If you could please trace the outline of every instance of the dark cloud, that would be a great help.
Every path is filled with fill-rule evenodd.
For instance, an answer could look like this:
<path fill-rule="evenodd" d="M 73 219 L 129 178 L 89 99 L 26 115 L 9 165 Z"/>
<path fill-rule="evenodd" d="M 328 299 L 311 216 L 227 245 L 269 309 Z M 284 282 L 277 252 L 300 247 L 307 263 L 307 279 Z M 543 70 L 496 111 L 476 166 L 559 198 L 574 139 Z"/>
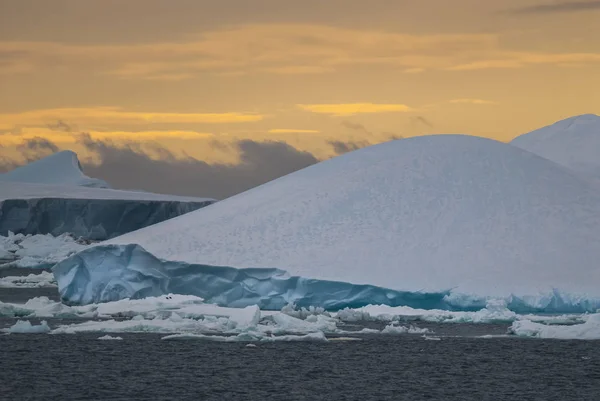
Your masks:
<path fill-rule="evenodd" d="M 332 140 L 327 143 L 332 146 L 335 153 L 338 155 L 344 154 L 353 151 L 357 150 L 370 145 L 371 144 L 365 141 L 354 142 L 350 141 L 351 142 L 345 142 L 336 140 Z"/>
<path fill-rule="evenodd" d="M 73 130 L 71 126 L 62 120 L 58 120 L 56 123 L 52 124 L 48 124 L 47 127 L 53 130 L 58 131 L 69 132 L 73 132 Z"/>
<path fill-rule="evenodd" d="M 327 143 L 333 147 L 334 152 L 338 155 L 340 155 L 366 147 L 375 144 L 369 140 L 355 141 L 346 141 L 332 140 Z M 362 124 L 345 120 L 341 122 L 341 125 L 348 129 L 371 136 L 374 133 Z M 381 134 L 387 136 L 386 141 L 400 139 L 404 138 L 400 135 L 389 132 L 382 132 Z M 424 117 L 416 117 L 421 118 L 425 121 Z"/>
<path fill-rule="evenodd" d="M 21 152 L 22 156 L 25 158 L 27 162 L 30 162 L 49 155 L 57 152 L 60 150 L 57 145 L 50 141 L 44 138 L 40 137 L 35 137 L 17 146 L 17 150 Z"/>
<path fill-rule="evenodd" d="M 388 141 L 403 139 L 405 138 L 401 135 L 395 134 L 396 133 L 387 132 L 383 132 L 383 134 L 387 135 L 388 139 Z"/>
<path fill-rule="evenodd" d="M 541 4 L 513 9 L 508 11 L 509 14 L 518 15 L 552 14 L 553 13 L 563 13 L 594 10 L 600 9 L 600 1 L 576 1 L 572 2 L 557 2 L 549 4 Z"/>
<path fill-rule="evenodd" d="M 366 133 L 366 134 L 370 134 L 371 132 L 363 125 L 359 123 L 355 123 L 348 121 L 343 121 L 342 120 L 341 125 L 349 129 Z"/>
<path fill-rule="evenodd" d="M 155 192 L 195 196 L 203 196 L 222 199 L 262 184 L 320 161 L 311 153 L 300 151 L 283 142 L 257 142 L 250 140 L 242 140 L 236 143 L 240 160 L 239 164 L 211 164 L 189 157 L 180 159 L 164 148 L 160 152 L 160 159 L 154 159 L 138 145 L 117 146 L 110 142 L 96 141 L 84 134 L 81 141 L 88 150 L 97 154 L 101 161 L 98 165 L 89 164 L 83 167 L 88 175 L 106 180 L 115 188 L 130 189 L 141 189 Z"/>
<path fill-rule="evenodd" d="M 133 189 L 181 195 L 209 197 L 223 199 L 321 161 L 311 153 L 299 150 L 286 143 L 273 141 L 261 142 L 246 139 L 230 144 L 215 142 L 210 144 L 215 148 L 233 150 L 239 154 L 239 162 L 232 164 L 218 163 L 212 164 L 187 156 L 182 158 L 156 144 L 148 143 L 140 143 L 116 144 L 110 141 L 95 140 L 88 134 L 79 134 L 78 141 L 88 152 L 97 156 L 99 163 L 92 163 L 81 160 L 86 175 L 107 181 L 113 188 L 124 189 Z M 28 163 L 60 150 L 55 144 L 43 138 L 34 138 L 18 146 L 19 150 Z M 337 141 L 328 142 L 339 155 L 371 145 L 368 141 L 349 142 Z M 4 158 L 0 155 L 0 172 L 9 171 L 18 166 L 14 161 Z M 398 138 L 390 133 L 391 140 Z"/>

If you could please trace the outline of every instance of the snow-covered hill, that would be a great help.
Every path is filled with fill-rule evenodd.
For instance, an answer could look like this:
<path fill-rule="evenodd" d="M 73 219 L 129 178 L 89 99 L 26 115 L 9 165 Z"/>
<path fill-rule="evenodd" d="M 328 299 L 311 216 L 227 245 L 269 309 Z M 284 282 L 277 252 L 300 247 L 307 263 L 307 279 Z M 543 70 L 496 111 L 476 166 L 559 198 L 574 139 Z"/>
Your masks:
<path fill-rule="evenodd" d="M 90 248 L 56 266 L 55 270 L 62 297 L 69 302 L 83 303 L 160 294 L 166 291 L 198 295 L 218 303 L 238 306 L 255 303 L 268 307 L 279 307 L 289 301 L 333 307 L 354 306 L 370 303 L 404 304 L 428 308 L 482 308 L 487 297 L 503 297 L 512 309 L 558 311 L 587 309 L 600 307 L 600 189 L 569 169 L 513 146 L 488 139 L 462 135 L 436 135 L 394 141 L 361 149 L 298 171 L 203 209 L 108 241 L 107 245 Z"/>
<path fill-rule="evenodd" d="M 109 188 L 109 186 L 105 181 L 87 176 L 83 173 L 77 154 L 69 150 L 58 152 L 46 157 L 15 169 L 5 174 L 0 174 L 0 181 L 49 184 L 58 185 L 69 185 L 99 188 Z"/>
<path fill-rule="evenodd" d="M 536 154 L 579 172 L 600 180 L 600 116 L 592 114 L 587 114 L 569 118 L 522 135 L 514 139 L 511 144 Z"/>

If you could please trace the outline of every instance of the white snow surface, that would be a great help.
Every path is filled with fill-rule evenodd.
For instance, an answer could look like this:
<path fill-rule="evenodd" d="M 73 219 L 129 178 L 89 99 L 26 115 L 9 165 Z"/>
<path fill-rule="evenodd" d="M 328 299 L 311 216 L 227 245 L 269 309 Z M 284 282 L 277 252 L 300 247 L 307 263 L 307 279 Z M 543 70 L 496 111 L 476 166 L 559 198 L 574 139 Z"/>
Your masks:
<path fill-rule="evenodd" d="M 378 286 L 401 291 L 424 292 L 451 291 L 455 300 L 468 302 L 475 297 L 498 297 L 506 299 L 516 296 L 532 305 L 542 305 L 559 291 L 559 298 L 570 304 L 600 300 L 600 188 L 578 174 L 544 158 L 505 143 L 467 135 L 433 135 L 389 142 L 358 150 L 306 168 L 205 208 L 110 240 L 102 244 L 138 244 L 159 258 L 190 263 L 241 268 L 252 267 L 276 267 L 296 276 Z"/>
<path fill-rule="evenodd" d="M 213 199 L 207 198 L 190 197 L 162 194 L 158 194 L 147 192 L 85 187 L 60 184 L 41 184 L 33 183 L 4 181 L 0 179 L 0 201 L 11 199 L 39 199 L 46 198 L 69 199 L 112 200 L 164 201 L 197 202 L 211 201 Z"/>
<path fill-rule="evenodd" d="M 600 116 L 592 114 L 586 114 L 565 119 L 548 126 L 544 127 L 522 135 L 512 140 L 511 144 L 536 154 L 591 177 L 600 179 Z"/>
<path fill-rule="evenodd" d="M 0 174 L 0 181 L 6 181 L 49 184 L 68 185 L 99 188 L 109 188 L 109 186 L 105 181 L 98 179 L 89 177 L 84 174 L 76 153 L 69 150 L 64 150 L 17 168 L 7 173 Z"/>
<path fill-rule="evenodd" d="M 12 267 L 27 267 L 31 268 L 40 267 L 50 267 L 54 264 L 65 259 L 71 255 L 84 249 L 87 246 L 78 242 L 74 238 L 67 234 L 63 234 L 55 237 L 49 234 L 26 235 L 22 234 L 16 234 L 9 232 L 7 237 L 0 236 L 0 267 L 8 265 Z M 49 274 L 54 282 L 54 276 L 47 272 L 46 275 L 39 276 L 41 282 L 46 282 Z M 33 283 L 36 278 L 32 278 L 29 282 Z"/>

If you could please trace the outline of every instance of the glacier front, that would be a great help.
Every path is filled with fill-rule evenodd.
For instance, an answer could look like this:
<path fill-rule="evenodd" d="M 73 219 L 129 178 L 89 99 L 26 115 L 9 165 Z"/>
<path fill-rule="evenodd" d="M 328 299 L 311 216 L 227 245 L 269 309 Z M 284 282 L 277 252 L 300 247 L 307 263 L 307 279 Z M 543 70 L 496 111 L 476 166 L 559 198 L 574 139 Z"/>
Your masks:
<path fill-rule="evenodd" d="M 205 208 L 92 246 L 55 266 L 54 273 L 63 301 L 80 304 L 171 293 L 196 295 L 224 306 L 258 304 L 265 308 L 278 308 L 289 301 L 304 306 L 321 306 L 334 309 L 371 303 L 429 309 L 477 310 L 483 308 L 489 300 L 500 299 L 514 311 L 557 312 L 595 311 L 600 304 L 600 187 L 571 170 L 509 144 L 465 135 L 436 135 L 405 139 L 372 146 L 311 166 Z"/>

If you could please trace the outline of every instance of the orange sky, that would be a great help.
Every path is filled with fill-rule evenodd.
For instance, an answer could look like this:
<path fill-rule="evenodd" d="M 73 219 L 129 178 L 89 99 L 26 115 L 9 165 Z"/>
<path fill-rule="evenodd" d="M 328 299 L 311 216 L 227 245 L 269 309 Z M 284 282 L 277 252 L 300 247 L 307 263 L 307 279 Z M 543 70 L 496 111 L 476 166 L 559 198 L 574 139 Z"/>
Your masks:
<path fill-rule="evenodd" d="M 35 137 L 48 138 L 60 147 L 81 150 L 77 134 L 86 131 L 97 140 L 152 142 L 210 163 L 236 161 L 237 154 L 229 148 L 213 145 L 248 138 L 256 141 L 279 140 L 323 158 L 334 155 L 330 141 L 375 143 L 394 137 L 436 133 L 466 133 L 504 140 L 572 115 L 600 112 L 600 1 L 483 0 L 327 0 L 222 0 L 216 1 L 194 0 L 0 0 L 0 153 L 9 158 L 18 158 L 17 145 Z"/>

